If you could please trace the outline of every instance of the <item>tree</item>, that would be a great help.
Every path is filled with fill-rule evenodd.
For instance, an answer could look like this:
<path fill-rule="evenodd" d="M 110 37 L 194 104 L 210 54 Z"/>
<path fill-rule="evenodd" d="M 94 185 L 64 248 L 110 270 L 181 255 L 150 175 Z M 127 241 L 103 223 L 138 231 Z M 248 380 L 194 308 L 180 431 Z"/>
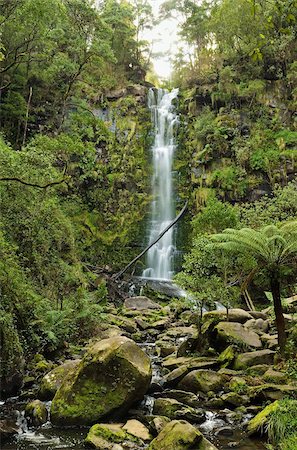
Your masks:
<path fill-rule="evenodd" d="M 283 224 L 278 227 L 274 225 L 267 226 L 258 231 L 248 228 L 244 228 L 239 230 L 231 229 L 226 229 L 222 233 L 216 234 L 210 238 L 215 242 L 211 245 L 228 253 L 238 254 L 254 260 L 254 267 L 247 278 L 246 283 L 250 282 L 257 272 L 265 272 L 269 280 L 273 300 L 278 336 L 278 343 L 282 354 L 284 353 L 286 338 L 285 325 L 281 300 L 281 283 L 288 274 L 288 271 L 296 266 L 297 258 L 297 220 Z"/>

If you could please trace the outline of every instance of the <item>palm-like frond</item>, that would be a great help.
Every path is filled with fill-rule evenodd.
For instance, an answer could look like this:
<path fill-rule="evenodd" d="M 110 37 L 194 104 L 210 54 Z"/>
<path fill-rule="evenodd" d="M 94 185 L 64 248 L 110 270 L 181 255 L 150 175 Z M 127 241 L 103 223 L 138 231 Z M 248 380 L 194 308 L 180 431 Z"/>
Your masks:
<path fill-rule="evenodd" d="M 212 247 L 221 249 L 230 253 L 247 255 L 252 257 L 257 260 L 259 265 L 274 266 L 281 266 L 289 263 L 292 258 L 297 256 L 297 221 L 292 221 L 278 227 L 274 225 L 267 226 L 258 231 L 248 228 L 244 228 L 239 230 L 231 229 L 227 229 L 222 232 L 211 237 L 213 241 Z"/>

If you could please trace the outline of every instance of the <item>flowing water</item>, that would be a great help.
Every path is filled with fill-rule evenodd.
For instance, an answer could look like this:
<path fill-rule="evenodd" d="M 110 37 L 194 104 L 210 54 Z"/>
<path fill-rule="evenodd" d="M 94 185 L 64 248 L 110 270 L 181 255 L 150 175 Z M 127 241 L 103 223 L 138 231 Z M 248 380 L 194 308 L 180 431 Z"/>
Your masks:
<path fill-rule="evenodd" d="M 177 114 L 175 113 L 174 102 L 178 94 L 178 88 L 169 92 L 163 89 L 150 89 L 148 97 L 148 105 L 152 115 L 152 120 L 154 128 L 154 142 L 152 150 L 153 158 L 153 166 L 152 189 L 153 199 L 151 207 L 151 217 L 149 231 L 149 242 L 151 242 L 168 226 L 175 216 L 175 200 L 173 190 L 172 171 L 173 159 L 176 146 L 174 136 L 174 130 L 178 120 Z M 143 277 L 158 279 L 171 279 L 173 274 L 174 255 L 176 250 L 174 231 L 172 227 L 147 253 L 147 267 L 143 272 Z"/>

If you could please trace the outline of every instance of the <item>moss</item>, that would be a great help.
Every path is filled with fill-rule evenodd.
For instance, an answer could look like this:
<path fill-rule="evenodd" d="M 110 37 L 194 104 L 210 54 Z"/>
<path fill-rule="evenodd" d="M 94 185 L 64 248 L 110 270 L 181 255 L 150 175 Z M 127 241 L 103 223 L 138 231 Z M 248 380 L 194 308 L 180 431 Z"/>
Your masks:
<path fill-rule="evenodd" d="M 85 440 L 85 443 L 88 444 L 97 446 L 100 448 L 98 444 L 102 441 L 106 441 L 110 443 L 121 443 L 126 440 L 138 443 L 142 442 L 138 438 L 132 435 L 126 431 L 122 429 L 116 430 L 109 428 L 108 425 L 95 424 L 95 425 L 91 427 Z"/>
<path fill-rule="evenodd" d="M 246 393 L 248 386 L 245 379 L 240 377 L 233 377 L 230 382 L 229 387 L 232 391 L 239 394 Z"/>
<path fill-rule="evenodd" d="M 291 436 L 286 439 L 285 440 L 280 446 L 280 450 L 296 450 L 297 446 L 297 434 Z"/>
<path fill-rule="evenodd" d="M 221 364 L 222 367 L 226 367 L 231 366 L 233 361 L 235 357 L 235 352 L 234 347 L 230 345 L 220 354 L 218 360 Z"/>
<path fill-rule="evenodd" d="M 148 450 L 167 450 L 171 449 L 178 450 L 185 450 L 189 449 L 194 448 L 201 442 L 202 438 L 202 434 L 196 429 L 186 421 L 179 421 L 175 420 L 167 424 L 155 439 L 151 443 L 148 448 Z"/>
<path fill-rule="evenodd" d="M 248 425 L 248 429 L 249 433 L 253 434 L 257 432 L 263 432 L 263 427 L 267 424 L 269 416 L 275 411 L 277 410 L 279 403 L 279 401 L 275 401 L 266 407 L 252 419 L 249 421 Z"/>
<path fill-rule="evenodd" d="M 32 421 L 33 425 L 37 426 L 42 424 L 46 422 L 47 418 L 47 410 L 45 404 L 39 400 L 35 400 L 27 404 L 25 408 L 25 412 L 26 416 L 30 417 L 31 422 Z"/>

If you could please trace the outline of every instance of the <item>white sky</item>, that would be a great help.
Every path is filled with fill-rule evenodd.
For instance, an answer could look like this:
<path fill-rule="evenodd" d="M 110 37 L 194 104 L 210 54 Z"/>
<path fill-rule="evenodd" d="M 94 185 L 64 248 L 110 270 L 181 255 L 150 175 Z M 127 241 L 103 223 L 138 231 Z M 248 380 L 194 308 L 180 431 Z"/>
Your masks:
<path fill-rule="evenodd" d="M 172 57 L 176 51 L 178 39 L 177 37 L 178 27 L 177 20 L 173 19 L 166 19 L 152 29 L 145 32 L 143 38 L 153 43 L 153 53 L 162 52 L 164 55 L 157 57 L 152 56 L 152 60 L 155 71 L 160 78 L 170 78 L 171 68 L 170 57 Z M 158 17 L 159 9 L 164 0 L 149 0 L 149 2 L 152 6 L 155 17 Z"/>

